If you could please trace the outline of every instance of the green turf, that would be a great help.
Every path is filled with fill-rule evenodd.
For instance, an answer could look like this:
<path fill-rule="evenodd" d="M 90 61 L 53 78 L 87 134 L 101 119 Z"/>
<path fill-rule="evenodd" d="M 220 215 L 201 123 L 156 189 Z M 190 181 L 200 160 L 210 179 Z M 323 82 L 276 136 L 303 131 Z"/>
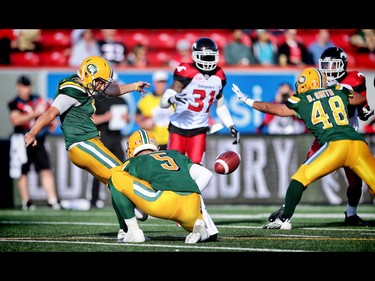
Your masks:
<path fill-rule="evenodd" d="M 170 221 L 150 218 L 144 222 L 139 223 L 145 234 L 150 239 L 144 243 L 131 244 L 127 243 L 117 243 L 116 238 L 118 227 L 114 211 L 109 207 L 102 209 L 93 209 L 88 211 L 52 210 L 41 207 L 34 211 L 24 211 L 17 209 L 0 209 L 0 252 L 130 252 L 258 252 L 302 253 L 321 252 L 360 252 L 375 253 L 375 205 L 360 205 L 359 214 L 363 219 L 372 223 L 372 227 L 348 227 L 343 225 L 345 206 L 298 206 L 292 221 L 293 230 L 268 230 L 260 228 L 267 222 L 267 218 L 270 213 L 278 208 L 278 206 L 257 206 L 209 205 L 208 209 L 220 232 L 217 241 L 190 245 L 184 243 L 187 232 Z"/>

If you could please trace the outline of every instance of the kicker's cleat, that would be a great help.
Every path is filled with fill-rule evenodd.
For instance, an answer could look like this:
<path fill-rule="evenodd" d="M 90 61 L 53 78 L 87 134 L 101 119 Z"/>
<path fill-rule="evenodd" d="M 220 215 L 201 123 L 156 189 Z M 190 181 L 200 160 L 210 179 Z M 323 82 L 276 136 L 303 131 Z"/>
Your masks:
<path fill-rule="evenodd" d="M 207 228 L 204 221 L 199 219 L 195 222 L 193 230 L 186 238 L 185 241 L 186 244 L 192 244 L 204 241 L 208 239 L 210 237 L 208 233 Z"/>
<path fill-rule="evenodd" d="M 282 205 L 278 210 L 270 214 L 269 218 L 268 216 L 268 220 L 269 222 L 273 222 L 283 213 L 284 207 L 284 205 Z"/>
<path fill-rule="evenodd" d="M 146 239 L 142 230 L 141 229 L 130 231 L 128 231 L 125 235 L 123 239 L 124 240 L 119 241 L 118 239 L 118 242 L 129 243 L 141 243 L 146 241 Z"/>
<path fill-rule="evenodd" d="M 124 236 L 125 238 L 126 233 L 123 229 L 119 229 L 117 236 L 117 242 L 123 242 Z"/>
<path fill-rule="evenodd" d="M 371 224 L 365 221 L 356 214 L 352 216 L 347 216 L 347 212 L 345 212 L 345 222 L 344 220 L 345 225 L 350 226 L 358 226 L 367 227 L 371 225 Z"/>
<path fill-rule="evenodd" d="M 291 219 L 288 219 L 280 217 L 273 222 L 271 222 L 268 224 L 263 226 L 262 228 L 265 229 L 274 229 L 291 230 L 292 228 Z"/>

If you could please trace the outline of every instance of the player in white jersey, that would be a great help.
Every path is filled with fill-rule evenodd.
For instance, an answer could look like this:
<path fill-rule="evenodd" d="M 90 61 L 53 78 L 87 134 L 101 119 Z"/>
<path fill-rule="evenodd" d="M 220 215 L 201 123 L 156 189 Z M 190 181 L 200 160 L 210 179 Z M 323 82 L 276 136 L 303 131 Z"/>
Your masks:
<path fill-rule="evenodd" d="M 224 99 L 222 91 L 226 83 L 226 76 L 222 68 L 217 65 L 219 58 L 219 51 L 216 43 L 211 39 L 203 36 L 192 45 L 192 53 L 193 63 L 181 63 L 174 71 L 174 80 L 170 88 L 167 89 L 162 98 L 160 104 L 161 108 L 167 108 L 172 105 L 175 107 L 175 112 L 170 116 L 169 131 L 169 139 L 167 149 L 174 149 L 187 156 L 195 163 L 204 165 L 206 146 L 206 137 L 209 130 L 209 114 L 212 104 L 215 105 L 217 115 L 225 127 L 229 129 L 231 134 L 235 139 L 233 144 L 239 143 L 240 139 L 240 135 L 235 126 Z"/>

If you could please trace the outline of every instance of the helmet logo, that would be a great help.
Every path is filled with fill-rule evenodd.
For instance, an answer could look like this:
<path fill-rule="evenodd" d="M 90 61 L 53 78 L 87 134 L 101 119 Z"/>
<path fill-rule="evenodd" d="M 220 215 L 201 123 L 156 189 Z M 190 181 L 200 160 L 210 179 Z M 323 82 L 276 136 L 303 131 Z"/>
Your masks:
<path fill-rule="evenodd" d="M 98 70 L 97 66 L 93 64 L 89 64 L 87 67 L 87 71 L 92 75 L 95 75 L 98 71 Z"/>

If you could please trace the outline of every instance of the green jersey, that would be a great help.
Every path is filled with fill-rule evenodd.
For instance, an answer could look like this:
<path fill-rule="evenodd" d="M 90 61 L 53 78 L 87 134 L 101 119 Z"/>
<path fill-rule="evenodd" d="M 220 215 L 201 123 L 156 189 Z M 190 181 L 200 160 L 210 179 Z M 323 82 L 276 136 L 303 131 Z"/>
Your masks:
<path fill-rule="evenodd" d="M 77 81 L 78 75 L 72 75 L 60 81 L 54 98 L 61 94 L 69 96 L 77 100 L 81 104 L 78 106 L 73 106 L 60 115 L 60 119 L 61 127 L 65 141 L 66 148 L 67 148 L 74 143 L 87 140 L 100 135 L 96 125 L 91 117 L 95 112 L 95 99 L 89 97 L 84 86 Z"/>
<path fill-rule="evenodd" d="M 329 141 L 342 140 L 360 140 L 365 141 L 364 137 L 355 130 L 352 125 L 349 124 L 348 113 L 348 109 L 349 99 L 352 94 L 350 92 L 347 88 L 341 87 L 341 89 L 337 89 L 335 85 L 325 89 L 316 89 L 310 90 L 302 94 L 296 94 L 294 95 L 286 101 L 286 105 L 297 112 L 297 117 L 304 121 L 306 128 L 318 139 L 320 146 Z"/>
<path fill-rule="evenodd" d="M 198 186 L 191 176 L 189 171 L 191 166 L 193 163 L 188 157 L 175 150 L 163 150 L 133 157 L 127 160 L 122 167 L 123 170 L 138 178 L 146 181 L 156 190 L 169 190 L 179 192 L 192 192 L 201 193 Z"/>

